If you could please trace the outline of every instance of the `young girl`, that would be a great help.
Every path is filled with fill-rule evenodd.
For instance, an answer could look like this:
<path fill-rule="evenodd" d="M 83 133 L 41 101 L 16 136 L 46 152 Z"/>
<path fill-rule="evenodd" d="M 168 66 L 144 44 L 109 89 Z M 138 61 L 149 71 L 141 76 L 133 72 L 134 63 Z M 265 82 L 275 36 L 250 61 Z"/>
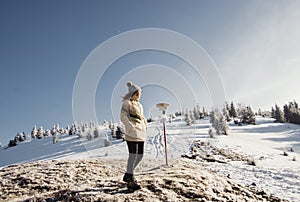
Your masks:
<path fill-rule="evenodd" d="M 133 189 L 139 189 L 141 188 L 134 177 L 134 170 L 141 160 L 142 160 L 144 151 L 144 142 L 146 137 L 146 133 L 147 123 L 145 118 L 143 114 L 143 108 L 139 101 L 141 94 L 141 88 L 131 82 L 127 82 L 128 89 L 128 93 L 123 97 L 123 101 L 120 118 L 125 127 L 125 139 L 128 147 L 129 155 L 127 165 L 127 169 L 125 174 L 123 178 L 123 181 L 127 182 L 128 188 Z"/>

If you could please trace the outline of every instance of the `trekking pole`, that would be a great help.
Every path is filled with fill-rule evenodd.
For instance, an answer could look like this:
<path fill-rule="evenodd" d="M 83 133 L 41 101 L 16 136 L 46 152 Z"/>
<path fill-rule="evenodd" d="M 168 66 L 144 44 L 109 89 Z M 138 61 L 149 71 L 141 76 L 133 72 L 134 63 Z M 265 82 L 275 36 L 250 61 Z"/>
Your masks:
<path fill-rule="evenodd" d="M 168 167 L 168 162 L 167 147 L 166 129 L 166 123 L 165 125 L 166 117 L 166 113 L 167 107 L 170 105 L 167 103 L 159 103 L 155 106 L 158 108 L 162 111 L 162 116 L 163 126 L 164 138 L 165 152 L 165 156 L 166 164 Z"/>
<path fill-rule="evenodd" d="M 167 147 L 166 136 L 166 132 L 165 119 L 163 122 L 164 137 L 165 152 L 165 158 L 167 167 L 168 166 L 168 162 Z"/>

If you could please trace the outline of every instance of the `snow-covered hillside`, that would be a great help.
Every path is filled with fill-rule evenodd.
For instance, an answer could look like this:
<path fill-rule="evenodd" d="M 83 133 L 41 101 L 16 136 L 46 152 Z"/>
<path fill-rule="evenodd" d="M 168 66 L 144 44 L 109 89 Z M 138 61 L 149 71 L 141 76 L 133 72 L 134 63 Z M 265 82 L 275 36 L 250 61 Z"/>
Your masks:
<path fill-rule="evenodd" d="M 247 185 L 253 185 L 275 195 L 294 201 L 300 201 L 300 125 L 290 124 L 274 123 L 274 119 L 262 118 L 258 117 L 257 125 L 251 125 L 237 126 L 233 124 L 230 127 L 229 136 L 219 136 L 215 139 L 208 140 L 213 147 L 222 148 L 240 154 L 248 156 L 249 159 L 255 163 L 255 166 L 249 166 L 248 163 L 237 161 L 233 161 L 225 164 L 221 163 L 209 163 L 210 169 L 229 177 L 242 184 Z"/>
<path fill-rule="evenodd" d="M 102 126 L 100 137 L 89 141 L 86 137 L 80 138 L 75 135 L 60 135 L 58 143 L 53 144 L 52 137 L 47 137 L 43 139 L 34 139 L 22 142 L 16 146 L 5 149 L 0 147 L 0 167 L 12 164 L 31 162 L 39 160 L 66 159 L 75 159 L 98 158 L 110 159 L 115 158 L 117 159 L 122 158 L 126 159 L 128 154 L 126 142 L 112 138 L 109 134 L 110 130 Z M 207 131 L 210 124 L 209 124 L 208 120 L 201 121 L 201 123 L 191 126 L 185 126 L 185 124 L 180 118 L 168 125 L 168 149 L 170 158 L 180 157 L 182 153 L 189 151 L 189 145 L 195 140 L 200 137 L 207 137 Z M 147 143 L 145 149 L 145 157 L 156 158 L 164 158 L 164 149 L 162 127 L 161 122 L 149 123 L 147 134 L 148 134 Z M 109 140 L 112 145 L 108 147 L 104 147 L 104 140 L 106 135 L 109 136 Z"/>
<path fill-rule="evenodd" d="M 138 177 L 145 188 L 135 194 L 145 195 L 151 188 L 147 187 L 147 183 L 170 198 L 177 197 L 179 201 L 190 198 L 186 196 L 180 197 L 171 194 L 165 190 L 166 182 L 162 185 L 158 175 L 164 174 L 169 177 L 168 169 L 175 175 L 169 179 L 174 183 L 179 183 L 179 179 L 175 180 L 174 176 L 180 175 L 185 169 L 189 173 L 195 173 L 205 170 L 203 175 L 211 175 L 210 172 L 215 173 L 222 178 L 237 183 L 241 186 L 261 190 L 287 200 L 294 201 L 300 201 L 300 125 L 275 123 L 270 119 L 258 117 L 256 125 L 246 125 L 238 126 L 231 124 L 228 136 L 218 136 L 214 139 L 208 138 L 208 131 L 210 124 L 208 119 L 203 119 L 189 127 L 179 119 L 175 120 L 171 123 L 167 123 L 169 167 L 164 167 L 164 150 L 162 128 L 162 124 L 158 122 L 149 124 L 147 142 L 145 148 L 145 157 L 139 168 Z M 20 187 L 20 181 L 26 176 L 26 172 L 18 175 L 9 177 L 9 172 L 13 173 L 15 169 L 29 168 L 50 168 L 57 164 L 65 165 L 69 164 L 73 171 L 61 170 L 60 175 L 67 171 L 67 180 L 76 180 L 73 175 L 80 163 L 88 168 L 80 173 L 87 175 L 94 170 L 99 170 L 88 165 L 105 164 L 111 169 L 107 174 L 112 184 L 119 182 L 124 171 L 127 155 L 126 143 L 121 140 L 110 138 L 111 146 L 104 147 L 103 138 L 93 139 L 89 142 L 86 138 L 79 139 L 75 136 L 61 135 L 58 144 L 52 144 L 52 138 L 48 138 L 23 142 L 15 147 L 6 149 L 0 148 L 0 176 L 2 183 L 1 197 L 6 195 L 10 200 L 14 197 L 22 198 L 22 195 L 12 194 L 8 195 L 11 187 Z M 30 182 L 39 175 L 40 169 L 28 176 L 28 183 L 21 189 L 31 194 L 24 196 L 23 199 L 36 196 L 46 196 L 47 190 L 27 190 L 30 186 Z M 215 154 L 216 149 L 222 149 L 252 159 L 256 166 L 250 165 L 246 161 L 235 160 L 221 153 Z M 101 182 L 94 182 L 99 178 L 95 177 L 76 188 L 80 190 L 89 188 L 91 193 L 93 188 L 97 188 Z M 208 161 L 201 157 L 204 152 L 206 156 L 221 160 L 212 162 Z M 122 190 L 118 194 L 124 194 L 123 188 L 116 184 L 114 188 Z M 75 190 L 70 184 L 63 189 Z M 192 159 L 182 158 L 183 153 L 187 157 L 193 157 Z M 164 199 L 155 195 L 158 200 Z M 194 189 L 196 185 L 191 185 L 191 189 Z M 152 178 L 147 178 L 148 175 L 153 175 Z M 59 183 L 52 180 L 50 183 Z M 105 182 L 102 186 L 108 186 Z M 58 195 L 58 189 L 54 194 Z M 236 201 L 241 198 L 237 196 Z M 20 175 L 24 175 L 21 180 Z M 101 190 L 97 190 L 98 195 Z M 253 202 L 258 199 L 253 198 Z M 14 166 L 11 164 L 19 164 Z"/>

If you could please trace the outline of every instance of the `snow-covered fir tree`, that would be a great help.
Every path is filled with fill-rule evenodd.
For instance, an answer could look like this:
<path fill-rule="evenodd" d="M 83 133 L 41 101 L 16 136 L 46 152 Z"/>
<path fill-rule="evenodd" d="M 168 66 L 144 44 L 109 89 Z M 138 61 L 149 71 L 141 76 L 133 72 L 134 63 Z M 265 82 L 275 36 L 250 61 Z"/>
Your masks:
<path fill-rule="evenodd" d="M 223 114 L 225 118 L 225 119 L 227 122 L 231 121 L 230 115 L 229 112 L 229 107 L 227 102 L 226 102 L 223 109 Z"/>
<path fill-rule="evenodd" d="M 208 116 L 209 115 L 208 112 L 204 106 L 202 109 L 202 117 Z"/>
<path fill-rule="evenodd" d="M 257 115 L 258 114 L 260 116 L 262 116 L 262 112 L 260 108 L 259 107 Z"/>
<path fill-rule="evenodd" d="M 188 126 L 192 124 L 193 121 L 191 116 L 191 112 L 190 111 L 189 112 L 187 108 L 185 115 L 185 119 L 184 120 Z"/>
<path fill-rule="evenodd" d="M 193 114 L 195 119 L 198 120 L 200 119 L 200 113 L 201 115 L 200 106 L 198 105 L 194 107 Z"/>
<path fill-rule="evenodd" d="M 250 106 L 245 107 L 247 108 L 242 109 L 242 114 L 241 114 L 242 116 L 241 117 L 242 123 L 249 124 L 256 124 L 256 120 L 255 115 Z"/>
<path fill-rule="evenodd" d="M 237 112 L 233 102 L 231 102 L 229 111 L 229 115 L 234 118 L 238 117 L 237 116 Z"/>
<path fill-rule="evenodd" d="M 111 129 L 111 136 L 114 138 L 116 138 L 116 129 L 115 124 L 112 124 Z"/>
<path fill-rule="evenodd" d="M 88 140 L 91 140 L 92 139 L 93 131 L 92 129 L 89 129 L 87 133 L 87 136 L 86 136 Z"/>
<path fill-rule="evenodd" d="M 32 139 L 36 138 L 37 134 L 37 130 L 36 126 L 34 126 L 31 132 L 31 138 L 34 138 Z"/>
<path fill-rule="evenodd" d="M 94 133 L 94 138 L 98 138 L 99 136 L 99 129 L 96 127 L 94 130 L 93 135 Z"/>
<path fill-rule="evenodd" d="M 255 114 L 250 106 L 245 106 L 244 104 L 240 103 L 238 103 L 237 106 L 236 110 L 237 112 L 237 117 L 240 119 L 241 123 L 248 124 L 256 124 L 256 121 Z"/>
<path fill-rule="evenodd" d="M 300 110 L 298 106 L 298 103 L 295 101 L 291 102 L 289 102 L 289 104 L 284 105 L 283 109 L 284 113 L 284 116 L 287 122 L 291 123 L 300 124 Z"/>
<path fill-rule="evenodd" d="M 286 120 L 284 116 L 284 113 L 283 112 L 277 104 L 275 104 L 274 115 L 273 119 L 274 117 L 276 120 L 276 122 L 284 123 Z"/>
<path fill-rule="evenodd" d="M 275 118 L 275 111 L 274 107 L 271 107 L 271 117 L 274 118 Z"/>
<path fill-rule="evenodd" d="M 83 136 L 83 131 L 81 130 L 80 129 L 77 133 L 78 138 L 82 138 Z"/>
<path fill-rule="evenodd" d="M 283 111 L 285 119 L 287 122 L 290 122 L 290 110 L 288 105 L 286 103 L 283 107 Z M 275 117 L 275 112 L 274 115 Z"/>
<path fill-rule="evenodd" d="M 44 130 L 42 126 L 38 129 L 37 134 L 37 138 L 40 139 L 44 137 Z"/>
<path fill-rule="evenodd" d="M 277 104 L 275 104 L 275 108 L 274 117 L 276 120 L 276 122 L 284 123 L 285 121 L 284 113 L 283 112 Z"/>
<path fill-rule="evenodd" d="M 125 134 L 124 130 L 121 126 L 117 126 L 116 134 L 116 138 L 119 139 L 123 139 L 124 138 L 124 134 Z"/>
<path fill-rule="evenodd" d="M 212 126 L 215 130 L 217 135 L 228 135 L 228 130 L 229 128 L 225 119 L 224 115 L 216 108 L 214 110 L 213 108 L 210 115 L 211 117 L 210 121 L 212 124 Z"/>

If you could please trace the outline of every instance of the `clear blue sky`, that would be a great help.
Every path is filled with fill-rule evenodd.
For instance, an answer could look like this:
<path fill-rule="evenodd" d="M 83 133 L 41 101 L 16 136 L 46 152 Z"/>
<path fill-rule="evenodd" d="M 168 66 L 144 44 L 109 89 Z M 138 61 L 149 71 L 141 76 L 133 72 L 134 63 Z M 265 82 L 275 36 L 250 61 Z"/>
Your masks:
<path fill-rule="evenodd" d="M 223 80 L 227 101 L 242 102 L 255 108 L 269 109 L 274 103 L 282 104 L 294 99 L 300 99 L 298 87 L 300 83 L 298 78 L 300 62 L 300 1 L 260 1 L 149 1 L 80 1 L 76 0 L 32 1 L 1 0 L 0 5 L 0 116 L 0 142 L 4 145 L 18 133 L 23 131 L 28 135 L 34 125 L 50 128 L 57 123 L 64 127 L 73 122 L 72 109 L 72 92 L 76 76 L 84 60 L 99 45 L 110 38 L 127 31 L 144 28 L 159 28 L 172 30 L 188 36 L 195 41 L 210 55 L 217 67 Z M 98 120 L 111 119 L 110 101 L 103 98 L 110 98 L 116 82 L 125 74 L 133 68 L 143 65 L 155 63 L 174 67 L 184 75 L 184 64 L 176 58 L 150 51 L 149 56 L 145 52 L 137 53 L 121 58 L 110 67 L 100 82 L 97 90 L 96 105 Z M 154 91 L 162 96 L 168 95 L 171 102 L 175 99 L 163 89 L 152 88 L 148 86 L 143 89 L 148 100 Z M 153 104 L 142 100 L 145 106 L 146 114 L 150 114 Z M 120 72 L 120 66 L 124 67 Z M 201 92 L 197 96 L 202 97 Z M 126 88 L 124 83 L 124 93 Z"/>

